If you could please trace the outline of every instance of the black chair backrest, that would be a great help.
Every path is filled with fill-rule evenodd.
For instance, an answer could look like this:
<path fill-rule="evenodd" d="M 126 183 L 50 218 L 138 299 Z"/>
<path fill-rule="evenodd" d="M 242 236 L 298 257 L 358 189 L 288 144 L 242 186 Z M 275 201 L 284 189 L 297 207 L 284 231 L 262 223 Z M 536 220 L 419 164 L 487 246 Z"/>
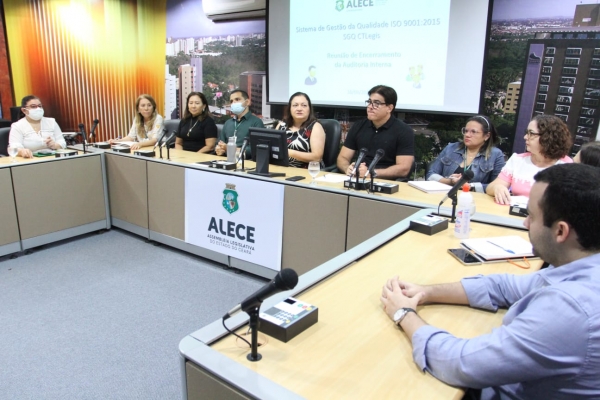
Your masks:
<path fill-rule="evenodd" d="M 180 122 L 180 119 L 171 119 L 169 120 L 165 120 L 163 121 L 163 125 L 166 129 L 167 128 L 169 134 L 177 130 L 178 127 Z"/>
<path fill-rule="evenodd" d="M 11 119 L 12 122 L 16 122 L 20 119 L 24 117 L 24 115 L 21 109 L 21 107 L 10 107 Z"/>
<path fill-rule="evenodd" d="M 8 127 L 10 128 L 0 128 L 0 155 L 7 156 L 8 156 L 7 148 L 8 146 L 10 129 L 12 128 Z"/>
<path fill-rule="evenodd" d="M 323 161 L 325 168 L 331 167 L 336 165 L 341 143 L 341 125 L 337 120 L 331 119 L 320 119 L 319 121 L 323 127 L 326 135 L 324 148 Z"/>

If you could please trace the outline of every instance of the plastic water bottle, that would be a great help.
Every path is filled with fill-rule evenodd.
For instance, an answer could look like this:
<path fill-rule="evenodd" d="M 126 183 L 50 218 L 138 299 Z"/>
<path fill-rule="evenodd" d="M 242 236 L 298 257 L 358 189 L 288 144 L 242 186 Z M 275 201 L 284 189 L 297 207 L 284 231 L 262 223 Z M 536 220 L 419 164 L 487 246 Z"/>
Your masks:
<path fill-rule="evenodd" d="M 229 137 L 227 145 L 227 162 L 234 163 L 236 162 L 236 149 L 237 151 L 236 142 L 236 136 L 231 136 L 233 137 Z"/>
<path fill-rule="evenodd" d="M 467 182 L 462 188 L 462 192 L 459 194 L 457 203 L 455 227 L 454 228 L 454 233 L 455 237 L 462 239 L 468 238 L 470 233 L 470 219 L 473 202 L 473 197 L 470 191 L 470 186 Z"/>

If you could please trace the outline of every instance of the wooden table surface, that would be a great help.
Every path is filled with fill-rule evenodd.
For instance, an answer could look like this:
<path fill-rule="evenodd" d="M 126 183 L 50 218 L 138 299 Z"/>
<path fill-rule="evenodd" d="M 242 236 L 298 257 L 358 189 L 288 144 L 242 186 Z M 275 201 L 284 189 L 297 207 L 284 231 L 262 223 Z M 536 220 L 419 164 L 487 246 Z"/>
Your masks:
<path fill-rule="evenodd" d="M 242 348 L 231 335 L 215 343 L 211 347 L 239 363 L 306 398 L 408 398 L 438 399 L 461 398 L 462 390 L 447 385 L 420 371 L 413 362 L 411 343 L 403 332 L 392 323 L 382 309 L 380 301 L 381 288 L 387 279 L 396 275 L 409 282 L 428 284 L 457 281 L 463 277 L 479 274 L 504 273 L 524 274 L 540 268 L 541 260 L 531 261 L 531 270 L 522 269 L 508 263 L 495 263 L 468 267 L 461 264 L 449 255 L 446 250 L 458 246 L 460 240 L 455 238 L 450 229 L 431 236 L 409 231 L 355 263 L 296 297 L 319 308 L 319 322 L 286 344 L 267 336 L 268 343 L 258 349 L 264 359 L 253 364 L 246 359 L 247 348 Z M 446 330 L 459 337 L 468 338 L 486 333 L 500 325 L 504 312 L 492 313 L 463 306 L 441 305 L 428 305 L 419 307 L 419 313 L 428 323 Z M 527 239 L 527 232 L 496 226 L 473 223 L 471 238 L 507 235 L 518 235 Z"/>

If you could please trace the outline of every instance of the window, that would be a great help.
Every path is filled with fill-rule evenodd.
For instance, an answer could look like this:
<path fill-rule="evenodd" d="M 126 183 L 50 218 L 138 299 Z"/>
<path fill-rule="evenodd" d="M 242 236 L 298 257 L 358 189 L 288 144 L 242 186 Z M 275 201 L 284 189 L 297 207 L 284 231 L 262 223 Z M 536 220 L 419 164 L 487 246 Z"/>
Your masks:
<path fill-rule="evenodd" d="M 588 98 L 584 98 L 582 102 L 582 103 L 584 106 L 593 107 L 597 107 L 600 102 L 598 99 Z"/>
<path fill-rule="evenodd" d="M 587 33 L 578 33 L 577 35 L 577 39 L 587 39 L 588 37 Z"/>
<path fill-rule="evenodd" d="M 539 88 L 539 92 L 548 92 L 548 85 L 540 85 Z"/>
<path fill-rule="evenodd" d="M 570 104 L 572 99 L 571 96 L 558 96 L 557 98 L 557 102 L 560 103 L 565 103 Z"/>
<path fill-rule="evenodd" d="M 555 57 L 545 57 L 544 60 L 544 64 L 553 64 L 554 58 Z"/>
<path fill-rule="evenodd" d="M 555 53 L 556 48 L 554 47 L 547 47 L 546 50 L 546 55 L 554 55 Z"/>
<path fill-rule="evenodd" d="M 543 112 L 536 112 L 538 111 L 534 112 L 534 115 L 543 115 Z"/>
<path fill-rule="evenodd" d="M 551 74 L 552 70 L 552 67 L 547 66 L 543 66 L 545 67 L 542 67 L 542 73 L 547 74 Z"/>
<path fill-rule="evenodd" d="M 566 53 L 567 56 L 580 56 L 581 54 L 582 49 L 580 48 L 567 48 Z"/>
<path fill-rule="evenodd" d="M 564 105 L 556 105 L 555 111 L 558 112 L 564 112 L 568 113 L 570 110 L 570 106 Z"/>
<path fill-rule="evenodd" d="M 540 101 L 546 101 L 547 95 L 545 94 L 538 94 L 537 96 L 537 100 Z"/>
<path fill-rule="evenodd" d="M 585 82 L 588 87 L 594 87 L 592 88 L 600 89 L 600 79 L 588 78 L 586 82 Z"/>
<path fill-rule="evenodd" d="M 595 56 L 600 56 L 600 48 L 595 48 L 593 54 Z"/>
<path fill-rule="evenodd" d="M 600 69 L 597 69 L 591 68 L 589 72 L 590 77 L 591 76 L 595 76 L 600 77 Z"/>
<path fill-rule="evenodd" d="M 535 108 L 537 110 L 544 110 L 545 108 L 545 103 L 537 102 Z"/>
<path fill-rule="evenodd" d="M 591 134 L 591 128 L 581 126 L 577 126 L 577 134 L 580 134 L 587 135 Z"/>
<path fill-rule="evenodd" d="M 542 75 L 540 78 L 540 82 L 545 83 L 551 82 L 550 81 L 550 76 L 546 75 Z"/>
<path fill-rule="evenodd" d="M 558 92 L 560 94 L 573 94 L 573 87 L 560 86 Z"/>
<path fill-rule="evenodd" d="M 579 65 L 579 58 L 565 58 L 564 64 L 567 65 Z"/>
<path fill-rule="evenodd" d="M 563 38 L 563 34 L 561 33 L 553 33 L 552 36 L 553 39 L 561 39 Z"/>
<path fill-rule="evenodd" d="M 591 126 L 593 125 L 595 120 L 594 118 L 584 117 L 579 117 L 578 124 L 581 125 L 587 126 Z"/>
<path fill-rule="evenodd" d="M 586 96 L 595 97 L 600 97 L 600 89 L 588 88 L 585 89 L 585 94 Z"/>
<path fill-rule="evenodd" d="M 581 114 L 583 115 L 592 116 L 590 115 L 595 115 L 596 111 L 596 109 L 590 108 L 582 108 L 581 110 Z"/>
<path fill-rule="evenodd" d="M 562 74 L 565 75 L 576 75 L 578 70 L 577 68 L 571 67 L 563 67 L 562 70 Z"/>
<path fill-rule="evenodd" d="M 568 118 L 568 116 L 567 115 L 559 114 L 554 114 L 565 122 L 567 122 Z"/>
<path fill-rule="evenodd" d="M 600 65 L 600 58 L 593 58 L 591 64 L 592 66 L 599 67 Z"/>
<path fill-rule="evenodd" d="M 576 81 L 576 78 L 574 77 L 561 77 L 561 79 L 560 83 L 563 85 L 574 85 Z"/>

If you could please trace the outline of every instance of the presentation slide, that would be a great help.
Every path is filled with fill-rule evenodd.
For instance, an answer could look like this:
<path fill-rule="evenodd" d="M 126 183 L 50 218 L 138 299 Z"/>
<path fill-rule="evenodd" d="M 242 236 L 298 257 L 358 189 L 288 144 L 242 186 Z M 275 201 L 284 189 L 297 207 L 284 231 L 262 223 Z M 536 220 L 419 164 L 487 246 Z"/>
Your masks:
<path fill-rule="evenodd" d="M 397 109 L 406 110 L 459 113 L 478 113 L 482 88 L 482 70 L 488 18 L 489 2 L 478 0 L 431 0 L 415 2 L 383 0 L 289 0 L 285 1 L 270 1 L 268 25 L 269 45 L 268 65 L 269 101 L 275 103 L 286 103 L 292 93 L 299 91 L 308 93 L 314 105 L 364 107 L 370 87 L 380 84 L 392 86 L 398 93 Z"/>

